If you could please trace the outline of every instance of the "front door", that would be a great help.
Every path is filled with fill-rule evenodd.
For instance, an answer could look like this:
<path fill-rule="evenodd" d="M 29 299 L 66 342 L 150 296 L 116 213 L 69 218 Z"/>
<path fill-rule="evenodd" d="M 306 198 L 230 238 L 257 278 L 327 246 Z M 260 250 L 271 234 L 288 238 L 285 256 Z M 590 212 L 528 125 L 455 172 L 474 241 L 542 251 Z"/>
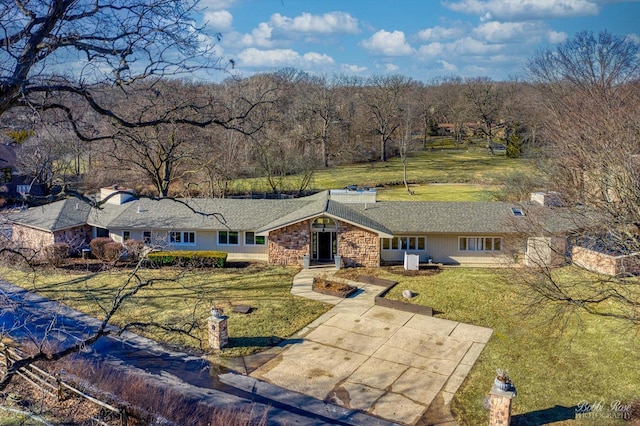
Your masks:
<path fill-rule="evenodd" d="M 315 260 L 333 260 L 335 251 L 336 242 L 336 232 L 313 232 L 313 254 L 312 258 Z"/>

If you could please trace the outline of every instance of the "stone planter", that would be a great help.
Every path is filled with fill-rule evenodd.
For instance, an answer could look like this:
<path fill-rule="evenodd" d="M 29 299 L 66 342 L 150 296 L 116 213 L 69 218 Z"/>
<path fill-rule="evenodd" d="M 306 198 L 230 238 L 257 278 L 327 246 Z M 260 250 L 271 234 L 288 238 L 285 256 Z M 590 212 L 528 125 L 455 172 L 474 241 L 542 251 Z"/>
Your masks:
<path fill-rule="evenodd" d="M 513 386 L 511 382 L 502 380 L 500 378 L 496 377 L 494 380 L 494 384 L 498 390 L 505 391 L 509 391 L 512 387 Z"/>

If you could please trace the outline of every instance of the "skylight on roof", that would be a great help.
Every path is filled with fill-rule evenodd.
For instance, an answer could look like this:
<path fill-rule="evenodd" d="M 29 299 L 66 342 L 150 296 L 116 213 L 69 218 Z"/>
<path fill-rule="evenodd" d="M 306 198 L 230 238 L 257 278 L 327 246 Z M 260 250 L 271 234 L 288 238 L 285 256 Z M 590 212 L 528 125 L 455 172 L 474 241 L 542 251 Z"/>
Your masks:
<path fill-rule="evenodd" d="M 519 208 L 511 208 L 512 211 L 514 216 L 525 216 L 525 214 L 523 210 Z"/>

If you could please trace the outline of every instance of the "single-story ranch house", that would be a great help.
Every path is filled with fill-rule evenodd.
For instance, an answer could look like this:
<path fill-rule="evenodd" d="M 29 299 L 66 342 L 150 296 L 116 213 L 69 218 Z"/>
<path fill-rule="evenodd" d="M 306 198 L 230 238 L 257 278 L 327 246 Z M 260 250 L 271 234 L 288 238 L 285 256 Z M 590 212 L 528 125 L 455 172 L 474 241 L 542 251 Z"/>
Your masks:
<path fill-rule="evenodd" d="M 13 216 L 13 240 L 21 246 L 36 249 L 58 242 L 87 246 L 91 238 L 107 236 L 120 243 L 133 238 L 155 248 L 190 250 L 218 250 L 227 252 L 229 261 L 263 261 L 279 265 L 302 265 L 304 256 L 309 256 L 311 262 L 331 261 L 340 255 L 343 266 L 377 267 L 383 262 L 401 262 L 405 253 L 420 255 L 420 262 L 466 265 L 484 265 L 519 262 L 534 263 L 542 261 L 548 263 L 563 262 L 566 245 L 567 222 L 554 219 L 549 221 L 545 235 L 522 237 L 521 230 L 526 217 L 534 209 L 554 210 L 534 203 L 516 204 L 497 202 L 377 202 L 375 190 L 332 190 L 301 198 L 281 200 L 253 199 L 156 199 L 138 197 L 131 191 L 111 187 L 101 189 L 101 198 L 106 201 L 98 209 L 76 199 L 68 199 L 25 210 Z"/>

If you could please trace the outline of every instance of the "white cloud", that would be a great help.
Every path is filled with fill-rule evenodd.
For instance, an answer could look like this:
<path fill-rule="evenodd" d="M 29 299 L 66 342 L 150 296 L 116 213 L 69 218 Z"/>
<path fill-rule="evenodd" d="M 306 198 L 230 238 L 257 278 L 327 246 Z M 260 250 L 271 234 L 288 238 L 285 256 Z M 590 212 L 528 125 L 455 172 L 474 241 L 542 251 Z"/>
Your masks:
<path fill-rule="evenodd" d="M 368 68 L 363 66 L 353 65 L 347 64 L 343 64 L 341 67 L 343 71 L 353 73 L 360 73 L 364 72 L 368 70 Z"/>
<path fill-rule="evenodd" d="M 506 22 L 490 21 L 480 25 L 473 30 L 473 34 L 477 37 L 491 43 L 499 43 L 532 42 L 546 31 L 546 25 L 541 22 Z"/>
<path fill-rule="evenodd" d="M 465 37 L 447 45 L 447 50 L 450 49 L 455 53 L 459 55 L 480 55 L 484 56 L 498 53 L 505 46 L 500 44 L 488 44 L 470 37 Z"/>
<path fill-rule="evenodd" d="M 469 65 L 464 67 L 464 74 L 468 76 L 482 76 L 486 75 L 489 71 L 487 68 L 476 65 Z"/>
<path fill-rule="evenodd" d="M 238 42 L 243 46 L 271 47 L 274 44 L 271 38 L 273 29 L 269 24 L 265 23 L 260 23 L 258 27 L 253 29 L 251 34 L 244 34 Z"/>
<path fill-rule="evenodd" d="M 334 59 L 327 55 L 314 52 L 310 52 L 302 55 L 291 49 L 279 49 L 261 50 L 254 48 L 249 48 L 240 52 L 237 56 L 239 66 L 252 67 L 273 67 L 292 66 L 306 68 L 304 67 L 330 65 L 334 63 Z"/>
<path fill-rule="evenodd" d="M 568 37 L 568 35 L 564 32 L 558 32 L 550 30 L 551 31 L 548 31 L 546 35 L 546 39 L 549 43 L 556 44 L 564 42 Z"/>
<path fill-rule="evenodd" d="M 328 34 L 355 34 L 359 32 L 358 20 L 347 13 L 334 11 L 323 15 L 313 15 L 308 13 L 304 13 L 294 18 L 284 16 L 277 13 L 271 16 L 270 22 L 272 26 L 285 32 L 301 33 Z"/>
<path fill-rule="evenodd" d="M 465 31 L 461 28 L 446 28 L 437 26 L 432 28 L 428 28 L 420 31 L 417 35 L 418 39 L 425 42 L 432 41 L 436 41 L 450 39 L 460 37 Z"/>
<path fill-rule="evenodd" d="M 508 44 L 522 43 L 530 45 L 539 43 L 543 41 L 556 44 L 566 40 L 567 34 L 563 32 L 559 32 L 549 29 L 547 24 L 539 21 L 529 22 L 506 22 L 490 21 L 480 25 L 473 30 L 473 35 L 480 39 L 490 43 L 510 43 Z"/>
<path fill-rule="evenodd" d="M 231 13 L 225 10 L 220 10 L 218 11 L 211 11 L 205 12 L 204 17 L 205 22 L 207 22 L 207 26 L 216 31 L 220 31 L 231 28 L 233 20 Z"/>
<path fill-rule="evenodd" d="M 440 62 L 443 57 L 452 58 L 457 62 L 465 56 L 483 56 L 496 55 L 506 48 L 507 45 L 503 44 L 486 43 L 486 42 L 469 37 L 466 37 L 447 43 L 436 42 L 420 46 L 417 51 L 419 59 L 426 60 L 431 60 L 436 59 Z"/>
<path fill-rule="evenodd" d="M 425 57 L 423 56 L 430 57 L 436 57 L 442 55 L 445 49 L 445 44 L 438 42 L 433 42 L 435 43 L 430 43 L 426 45 L 421 46 L 418 50 L 419 55 Z"/>
<path fill-rule="evenodd" d="M 307 64 L 311 64 L 326 65 L 333 64 L 334 62 L 333 58 L 325 54 L 321 54 L 316 52 L 305 53 L 302 57 L 303 61 Z"/>
<path fill-rule="evenodd" d="M 384 30 L 380 30 L 368 39 L 362 41 L 361 43 L 363 47 L 372 53 L 384 56 L 405 56 L 413 54 L 414 51 L 406 41 L 404 32 L 398 31 L 389 32 Z"/>
<path fill-rule="evenodd" d="M 443 70 L 450 73 L 454 73 L 458 71 L 458 67 L 456 65 L 443 60 L 438 60 L 437 62 L 441 64 Z"/>
<path fill-rule="evenodd" d="M 394 64 L 388 63 L 384 65 L 385 70 L 388 72 L 394 72 L 398 70 L 399 68 L 400 67 Z"/>
<path fill-rule="evenodd" d="M 444 6 L 454 11 L 468 14 L 472 14 L 481 16 L 483 20 L 504 20 L 508 19 L 517 20 L 523 19 L 524 20 L 550 18 L 557 18 L 598 15 L 600 9 L 597 0 L 461 0 L 456 2 L 448 1 L 443 2 Z"/>

